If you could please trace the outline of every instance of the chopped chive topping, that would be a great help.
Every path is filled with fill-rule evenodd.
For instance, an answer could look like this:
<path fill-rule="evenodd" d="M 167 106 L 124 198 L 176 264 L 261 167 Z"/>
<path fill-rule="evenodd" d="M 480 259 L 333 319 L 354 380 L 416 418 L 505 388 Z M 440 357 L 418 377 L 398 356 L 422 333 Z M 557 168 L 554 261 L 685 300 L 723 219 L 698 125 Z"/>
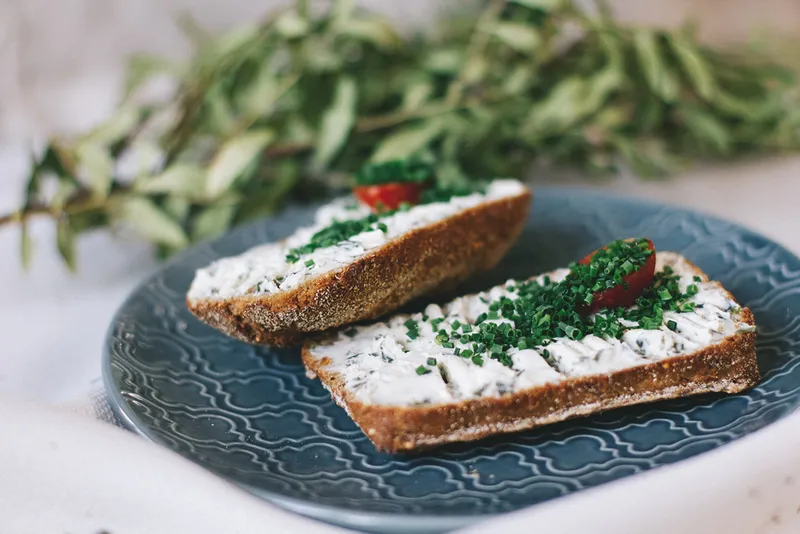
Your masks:
<path fill-rule="evenodd" d="M 576 340 L 592 334 L 602 338 L 621 338 L 626 329 L 618 320 L 623 319 L 637 323 L 637 328 L 658 329 L 664 323 L 664 311 L 692 311 L 695 305 L 687 300 L 700 289 L 691 284 L 683 293 L 679 284 L 679 278 L 669 266 L 655 275 L 652 283 L 638 298 L 631 308 L 600 309 L 595 315 L 589 317 L 578 312 L 579 307 L 590 303 L 596 291 L 621 285 L 622 277 L 638 269 L 654 251 L 649 249 L 647 239 L 631 242 L 617 241 L 594 254 L 588 265 L 573 263 L 566 278 L 558 283 L 545 276 L 540 284 L 534 280 L 514 283 L 506 288 L 515 294 L 514 300 L 504 296 L 489 301 L 482 295 L 477 297 L 487 305 L 489 312 L 478 315 L 472 325 L 455 321 L 449 327 L 449 331 L 443 328 L 437 332 L 436 341 L 441 347 L 452 348 L 455 340 L 469 348 L 458 349 L 458 355 L 481 366 L 487 356 L 509 367 L 514 365 L 508 352 L 512 347 L 519 350 L 536 349 L 547 359 L 551 359 L 550 351 L 542 348 L 556 338 L 563 337 Z M 439 327 L 440 321 L 435 321 L 434 332 Z M 490 319 L 504 319 L 499 324 Z"/>
<path fill-rule="evenodd" d="M 388 217 L 399 211 L 407 211 L 411 206 L 407 204 L 394 211 L 380 211 L 380 213 L 372 213 L 362 218 L 342 221 L 335 221 L 328 226 L 315 233 L 307 244 L 289 250 L 285 258 L 288 263 L 297 263 L 301 257 L 319 249 L 331 247 L 362 233 L 377 229 L 385 233 L 389 230 L 387 225 L 379 220 Z M 419 204 L 427 204 L 435 202 L 445 202 L 454 197 L 467 195 L 477 192 L 484 192 L 485 188 L 479 184 L 456 187 L 447 187 L 437 183 L 425 190 L 421 196 Z M 387 183 L 378 181 L 372 183 Z"/>
<path fill-rule="evenodd" d="M 437 365 L 437 361 L 436 358 L 430 357 L 428 358 L 427 359 L 427 365 L 432 366 L 433 366 Z"/>
<path fill-rule="evenodd" d="M 695 275 L 693 278 L 693 281 L 698 283 L 702 282 L 702 278 L 699 276 Z"/>
<path fill-rule="evenodd" d="M 315 264 L 314 260 L 310 259 L 306 261 L 305 262 L 305 266 L 309 268 L 312 268 Z"/>
<path fill-rule="evenodd" d="M 411 339 L 417 339 L 419 336 L 418 323 L 412 319 L 408 319 L 404 324 L 407 329 L 406 335 Z"/>
<path fill-rule="evenodd" d="M 431 163 L 417 158 L 409 158 L 411 159 L 394 160 L 378 163 L 364 164 L 354 176 L 358 185 L 376 185 L 401 182 L 408 183 L 422 183 L 430 179 L 434 176 L 435 169 Z"/>
<path fill-rule="evenodd" d="M 431 370 L 422 365 L 421 365 L 416 368 L 416 373 L 419 375 L 423 375 L 431 373 Z"/>
<path fill-rule="evenodd" d="M 617 241 L 594 254 L 588 265 L 572 263 L 568 276 L 558 283 L 545 276 L 540 283 L 534 280 L 512 283 L 505 287 L 515 298 L 503 296 L 489 301 L 482 294 L 478 298 L 487 305 L 488 312 L 479 314 L 472 325 L 455 320 L 449 325 L 441 318 L 431 320 L 436 343 L 444 348 L 454 349 L 455 354 L 480 366 L 489 357 L 510 368 L 514 364 L 508 353 L 513 347 L 518 350 L 535 349 L 546 359 L 552 362 L 552 356 L 545 347 L 557 338 L 581 339 L 591 334 L 603 338 L 620 339 L 628 328 L 620 324 L 622 319 L 636 323 L 635 328 L 658 329 L 665 325 L 672 330 L 678 329 L 675 321 L 664 321 L 664 312 L 689 312 L 695 309 L 696 304 L 688 300 L 700 290 L 696 284 L 690 284 L 682 291 L 679 277 L 670 266 L 655 274 L 652 282 L 629 308 L 602 309 L 590 316 L 578 312 L 581 307 L 592 302 L 593 294 L 601 290 L 623 285 L 623 277 L 633 272 L 645 263 L 652 252 L 646 239 L 631 242 Z M 406 321 L 406 327 L 416 332 L 416 322 Z"/>

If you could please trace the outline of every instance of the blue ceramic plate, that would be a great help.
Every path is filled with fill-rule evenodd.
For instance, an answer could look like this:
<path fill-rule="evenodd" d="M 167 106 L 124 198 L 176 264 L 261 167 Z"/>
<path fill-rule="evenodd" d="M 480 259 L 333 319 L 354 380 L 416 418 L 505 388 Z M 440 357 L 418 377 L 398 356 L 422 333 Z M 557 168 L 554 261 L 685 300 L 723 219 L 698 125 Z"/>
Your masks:
<path fill-rule="evenodd" d="M 658 249 L 681 251 L 754 311 L 758 327 L 758 359 L 764 379 L 756 389 L 735 396 L 711 395 L 628 408 L 513 435 L 446 447 L 414 458 L 380 454 L 316 380 L 306 378 L 297 350 L 274 350 L 246 345 L 228 338 L 195 320 L 184 306 L 184 296 L 195 270 L 216 258 L 237 253 L 257 244 L 278 239 L 312 220 L 313 208 L 292 208 L 277 217 L 244 227 L 218 240 L 194 248 L 176 258 L 138 288 L 123 305 L 110 325 L 105 350 L 104 373 L 107 387 L 120 417 L 142 435 L 175 451 L 264 498 L 301 513 L 334 523 L 377 532 L 439 532 L 475 522 L 480 517 L 514 510 L 700 454 L 768 425 L 796 409 L 800 400 L 800 260 L 775 243 L 731 223 L 683 209 L 578 190 L 540 188 L 536 193 L 532 215 L 518 243 L 493 273 L 467 284 L 465 292 L 485 288 L 513 277 L 525 277 L 563 265 L 616 238 L 650 236 Z"/>

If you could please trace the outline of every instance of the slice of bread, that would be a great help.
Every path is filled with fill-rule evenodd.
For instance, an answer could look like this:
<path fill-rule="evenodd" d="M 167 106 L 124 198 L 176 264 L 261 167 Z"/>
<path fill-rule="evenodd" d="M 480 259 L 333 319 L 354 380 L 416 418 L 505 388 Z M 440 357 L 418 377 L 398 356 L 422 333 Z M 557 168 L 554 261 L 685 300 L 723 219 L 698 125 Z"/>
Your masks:
<path fill-rule="evenodd" d="M 657 330 L 644 330 L 631 325 L 621 340 L 587 337 L 577 341 L 560 338 L 547 346 L 548 361 L 537 350 L 508 350 L 514 365 L 510 368 L 487 357 L 481 367 L 455 354 L 453 348 L 438 347 L 428 341 L 442 322 L 427 327 L 433 316 L 448 324 L 470 322 L 486 307 L 486 302 L 503 294 L 508 286 L 498 286 L 489 291 L 456 299 L 443 307 L 429 306 L 425 315 L 397 316 L 385 322 L 363 327 L 304 347 L 303 358 L 309 376 L 319 378 L 337 403 L 344 408 L 379 450 L 394 452 L 415 450 L 452 442 L 474 440 L 500 433 L 514 432 L 622 406 L 710 392 L 735 393 L 755 385 L 760 378 L 756 360 L 754 317 L 748 308 L 740 308 L 731 295 L 717 282 L 712 282 L 695 266 L 676 253 L 658 252 L 657 270 L 670 266 L 681 275 L 682 285 L 695 283 L 701 291 L 691 299 L 698 304 L 692 313 L 665 312 L 664 326 Z M 419 338 L 408 338 L 408 320 L 418 321 Z M 565 276 L 567 269 L 548 274 L 556 280 Z"/>
<path fill-rule="evenodd" d="M 352 237 L 335 247 L 329 247 L 289 265 L 286 259 L 288 251 L 308 242 L 312 235 L 335 220 L 360 217 L 369 212 L 363 207 L 345 207 L 343 202 L 334 203 L 319 212 L 314 226 L 300 230 L 283 242 L 260 246 L 237 257 L 223 259 L 198 272 L 187 296 L 187 307 L 201 320 L 228 335 L 250 343 L 283 346 L 299 344 L 322 332 L 356 322 L 377 318 L 394 310 L 413 299 L 437 290 L 454 286 L 477 272 L 492 268 L 513 244 L 521 231 L 529 211 L 531 192 L 517 180 L 496 180 L 489 185 L 485 193 L 453 198 L 448 202 L 419 205 L 381 220 L 386 226 L 383 234 L 375 229 Z M 293 272 L 282 278 L 270 275 L 287 269 Z"/>

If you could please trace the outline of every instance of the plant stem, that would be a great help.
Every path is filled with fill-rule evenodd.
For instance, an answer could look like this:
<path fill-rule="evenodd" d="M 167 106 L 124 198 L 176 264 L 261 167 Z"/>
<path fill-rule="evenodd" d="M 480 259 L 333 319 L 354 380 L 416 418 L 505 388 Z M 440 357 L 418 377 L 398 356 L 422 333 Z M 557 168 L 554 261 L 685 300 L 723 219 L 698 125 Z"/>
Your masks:
<path fill-rule="evenodd" d="M 60 208 L 37 203 L 20 210 L 0 216 L 0 227 L 8 224 L 17 223 L 22 223 L 35 216 L 46 215 L 55 218 L 61 217 L 64 214 L 72 215 L 102 208 L 108 205 L 109 199 L 98 198 L 90 195 L 92 194 L 87 190 L 79 190 Z"/>

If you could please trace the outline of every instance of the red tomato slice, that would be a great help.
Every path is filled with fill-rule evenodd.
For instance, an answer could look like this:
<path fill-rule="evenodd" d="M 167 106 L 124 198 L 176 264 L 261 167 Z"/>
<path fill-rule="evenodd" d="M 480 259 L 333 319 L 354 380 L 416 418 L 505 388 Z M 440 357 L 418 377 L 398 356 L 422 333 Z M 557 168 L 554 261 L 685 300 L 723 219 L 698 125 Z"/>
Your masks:
<path fill-rule="evenodd" d="M 596 292 L 591 304 L 586 308 L 589 313 L 597 311 L 603 308 L 626 307 L 632 305 L 642 293 L 652 282 L 655 273 L 656 257 L 654 244 L 648 239 L 648 249 L 655 251 L 645 261 L 643 265 L 623 278 L 622 283 L 614 287 Z M 596 250 L 578 262 L 587 266 L 597 251 Z M 624 286 L 627 281 L 627 288 Z"/>
<path fill-rule="evenodd" d="M 373 211 L 377 211 L 396 210 L 402 203 L 416 204 L 419 202 L 422 191 L 427 188 L 427 184 L 412 182 L 397 182 L 387 184 L 363 186 L 356 186 L 354 189 L 355 196 L 362 202 L 371 207 Z"/>

